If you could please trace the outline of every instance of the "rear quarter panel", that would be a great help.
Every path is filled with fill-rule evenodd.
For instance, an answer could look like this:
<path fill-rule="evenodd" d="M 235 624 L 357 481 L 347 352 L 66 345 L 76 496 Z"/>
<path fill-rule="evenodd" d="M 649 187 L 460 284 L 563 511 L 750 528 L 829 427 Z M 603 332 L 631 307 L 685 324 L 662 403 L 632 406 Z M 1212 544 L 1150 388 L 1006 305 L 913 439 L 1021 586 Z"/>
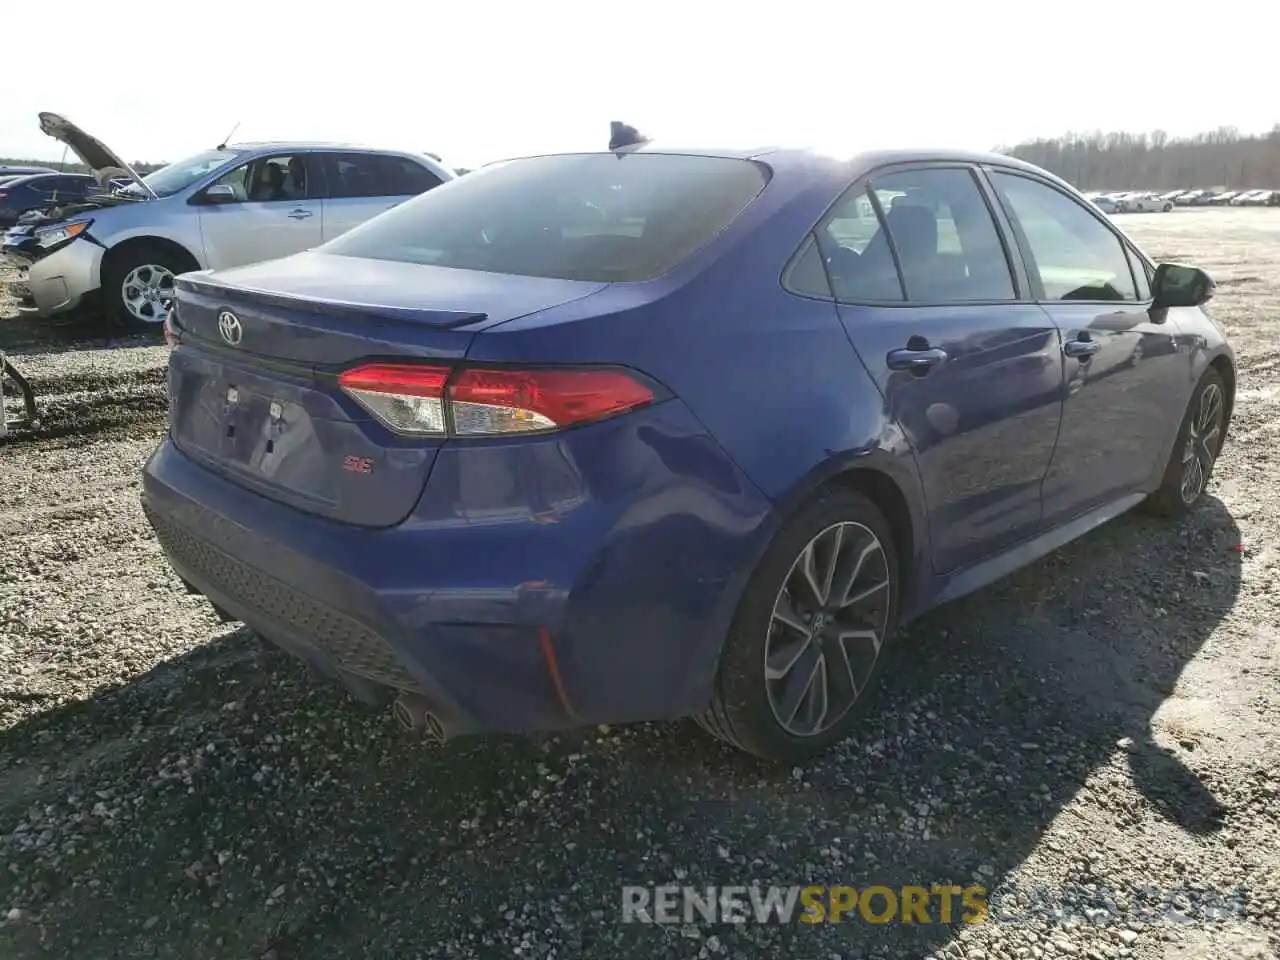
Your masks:
<path fill-rule="evenodd" d="M 773 183 L 717 240 L 667 277 L 640 284 L 616 284 L 580 301 L 515 320 L 478 334 L 467 356 L 474 361 L 541 363 L 613 363 L 627 365 L 659 380 L 681 398 L 738 467 L 774 507 L 765 523 L 742 539 L 739 576 L 726 588 L 720 628 L 726 627 L 744 581 L 782 519 L 824 481 L 855 466 L 888 474 L 906 498 L 917 534 L 924 532 L 918 480 L 909 448 L 847 338 L 833 303 L 799 297 L 784 290 L 780 278 L 786 262 L 849 178 L 822 166 L 805 173 L 802 187 L 772 191 Z M 909 554 L 920 553 L 919 543 L 911 544 Z"/>

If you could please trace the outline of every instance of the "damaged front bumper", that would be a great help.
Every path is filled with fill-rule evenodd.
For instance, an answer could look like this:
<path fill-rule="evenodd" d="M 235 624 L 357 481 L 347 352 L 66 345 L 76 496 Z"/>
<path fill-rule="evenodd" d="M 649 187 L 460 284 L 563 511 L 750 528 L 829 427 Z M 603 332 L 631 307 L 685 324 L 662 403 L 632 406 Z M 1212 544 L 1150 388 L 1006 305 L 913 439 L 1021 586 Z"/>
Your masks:
<path fill-rule="evenodd" d="M 14 236 L 11 230 L 0 253 L 27 270 L 25 276 L 11 285 L 11 292 L 18 301 L 19 314 L 50 317 L 74 310 L 90 296 L 97 293 L 104 248 L 88 237 L 82 236 L 49 251 L 39 247 L 33 236 L 28 240 Z"/>

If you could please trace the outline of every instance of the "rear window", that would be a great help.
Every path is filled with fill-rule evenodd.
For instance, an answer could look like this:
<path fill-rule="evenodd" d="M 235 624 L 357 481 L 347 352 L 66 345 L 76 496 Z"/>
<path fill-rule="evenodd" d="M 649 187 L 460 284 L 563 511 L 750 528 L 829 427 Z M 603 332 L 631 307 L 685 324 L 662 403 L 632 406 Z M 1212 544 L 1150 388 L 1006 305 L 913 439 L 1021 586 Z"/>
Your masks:
<path fill-rule="evenodd" d="M 768 180 L 764 168 L 750 161 L 715 157 L 635 153 L 563 155 L 508 161 L 449 182 L 358 227 L 322 247 L 327 254 L 417 263 L 507 274 L 599 282 L 641 281 L 659 276 L 688 258 L 722 231 L 761 191 Z"/>

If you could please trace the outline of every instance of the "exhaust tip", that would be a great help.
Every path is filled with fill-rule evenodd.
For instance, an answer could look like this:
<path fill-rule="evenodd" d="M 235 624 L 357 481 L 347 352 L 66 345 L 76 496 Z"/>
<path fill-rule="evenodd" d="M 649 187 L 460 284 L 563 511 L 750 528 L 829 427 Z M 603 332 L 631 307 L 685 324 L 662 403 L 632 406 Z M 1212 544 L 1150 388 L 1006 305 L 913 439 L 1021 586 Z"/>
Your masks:
<path fill-rule="evenodd" d="M 408 694 L 402 694 L 397 697 L 392 706 L 393 717 L 399 726 L 407 732 L 417 734 L 427 741 L 437 745 L 444 745 L 449 738 L 446 726 L 441 718 L 432 710 L 429 702 L 424 697 Z"/>

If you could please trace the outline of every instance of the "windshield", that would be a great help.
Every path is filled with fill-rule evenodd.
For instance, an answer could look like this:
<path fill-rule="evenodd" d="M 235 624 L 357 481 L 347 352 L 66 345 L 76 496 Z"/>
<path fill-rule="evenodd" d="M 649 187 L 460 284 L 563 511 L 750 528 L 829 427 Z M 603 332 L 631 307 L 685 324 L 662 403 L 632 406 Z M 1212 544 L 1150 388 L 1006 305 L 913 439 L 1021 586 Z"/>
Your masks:
<path fill-rule="evenodd" d="M 232 150 L 208 150 L 178 162 L 165 166 L 144 177 L 144 182 L 160 197 L 170 196 L 185 189 L 206 175 L 239 156 L 239 152 Z M 145 195 L 144 191 L 136 184 L 131 183 L 120 192 L 137 195 Z"/>
<path fill-rule="evenodd" d="M 511 161 L 468 174 L 411 200 L 321 247 L 323 252 L 337 255 L 427 264 L 496 273 L 599 282 L 643 281 L 665 273 L 711 241 L 762 191 L 768 179 L 765 169 L 750 161 L 717 157 L 634 153 L 629 155 L 601 154 L 559 155 Z"/>

